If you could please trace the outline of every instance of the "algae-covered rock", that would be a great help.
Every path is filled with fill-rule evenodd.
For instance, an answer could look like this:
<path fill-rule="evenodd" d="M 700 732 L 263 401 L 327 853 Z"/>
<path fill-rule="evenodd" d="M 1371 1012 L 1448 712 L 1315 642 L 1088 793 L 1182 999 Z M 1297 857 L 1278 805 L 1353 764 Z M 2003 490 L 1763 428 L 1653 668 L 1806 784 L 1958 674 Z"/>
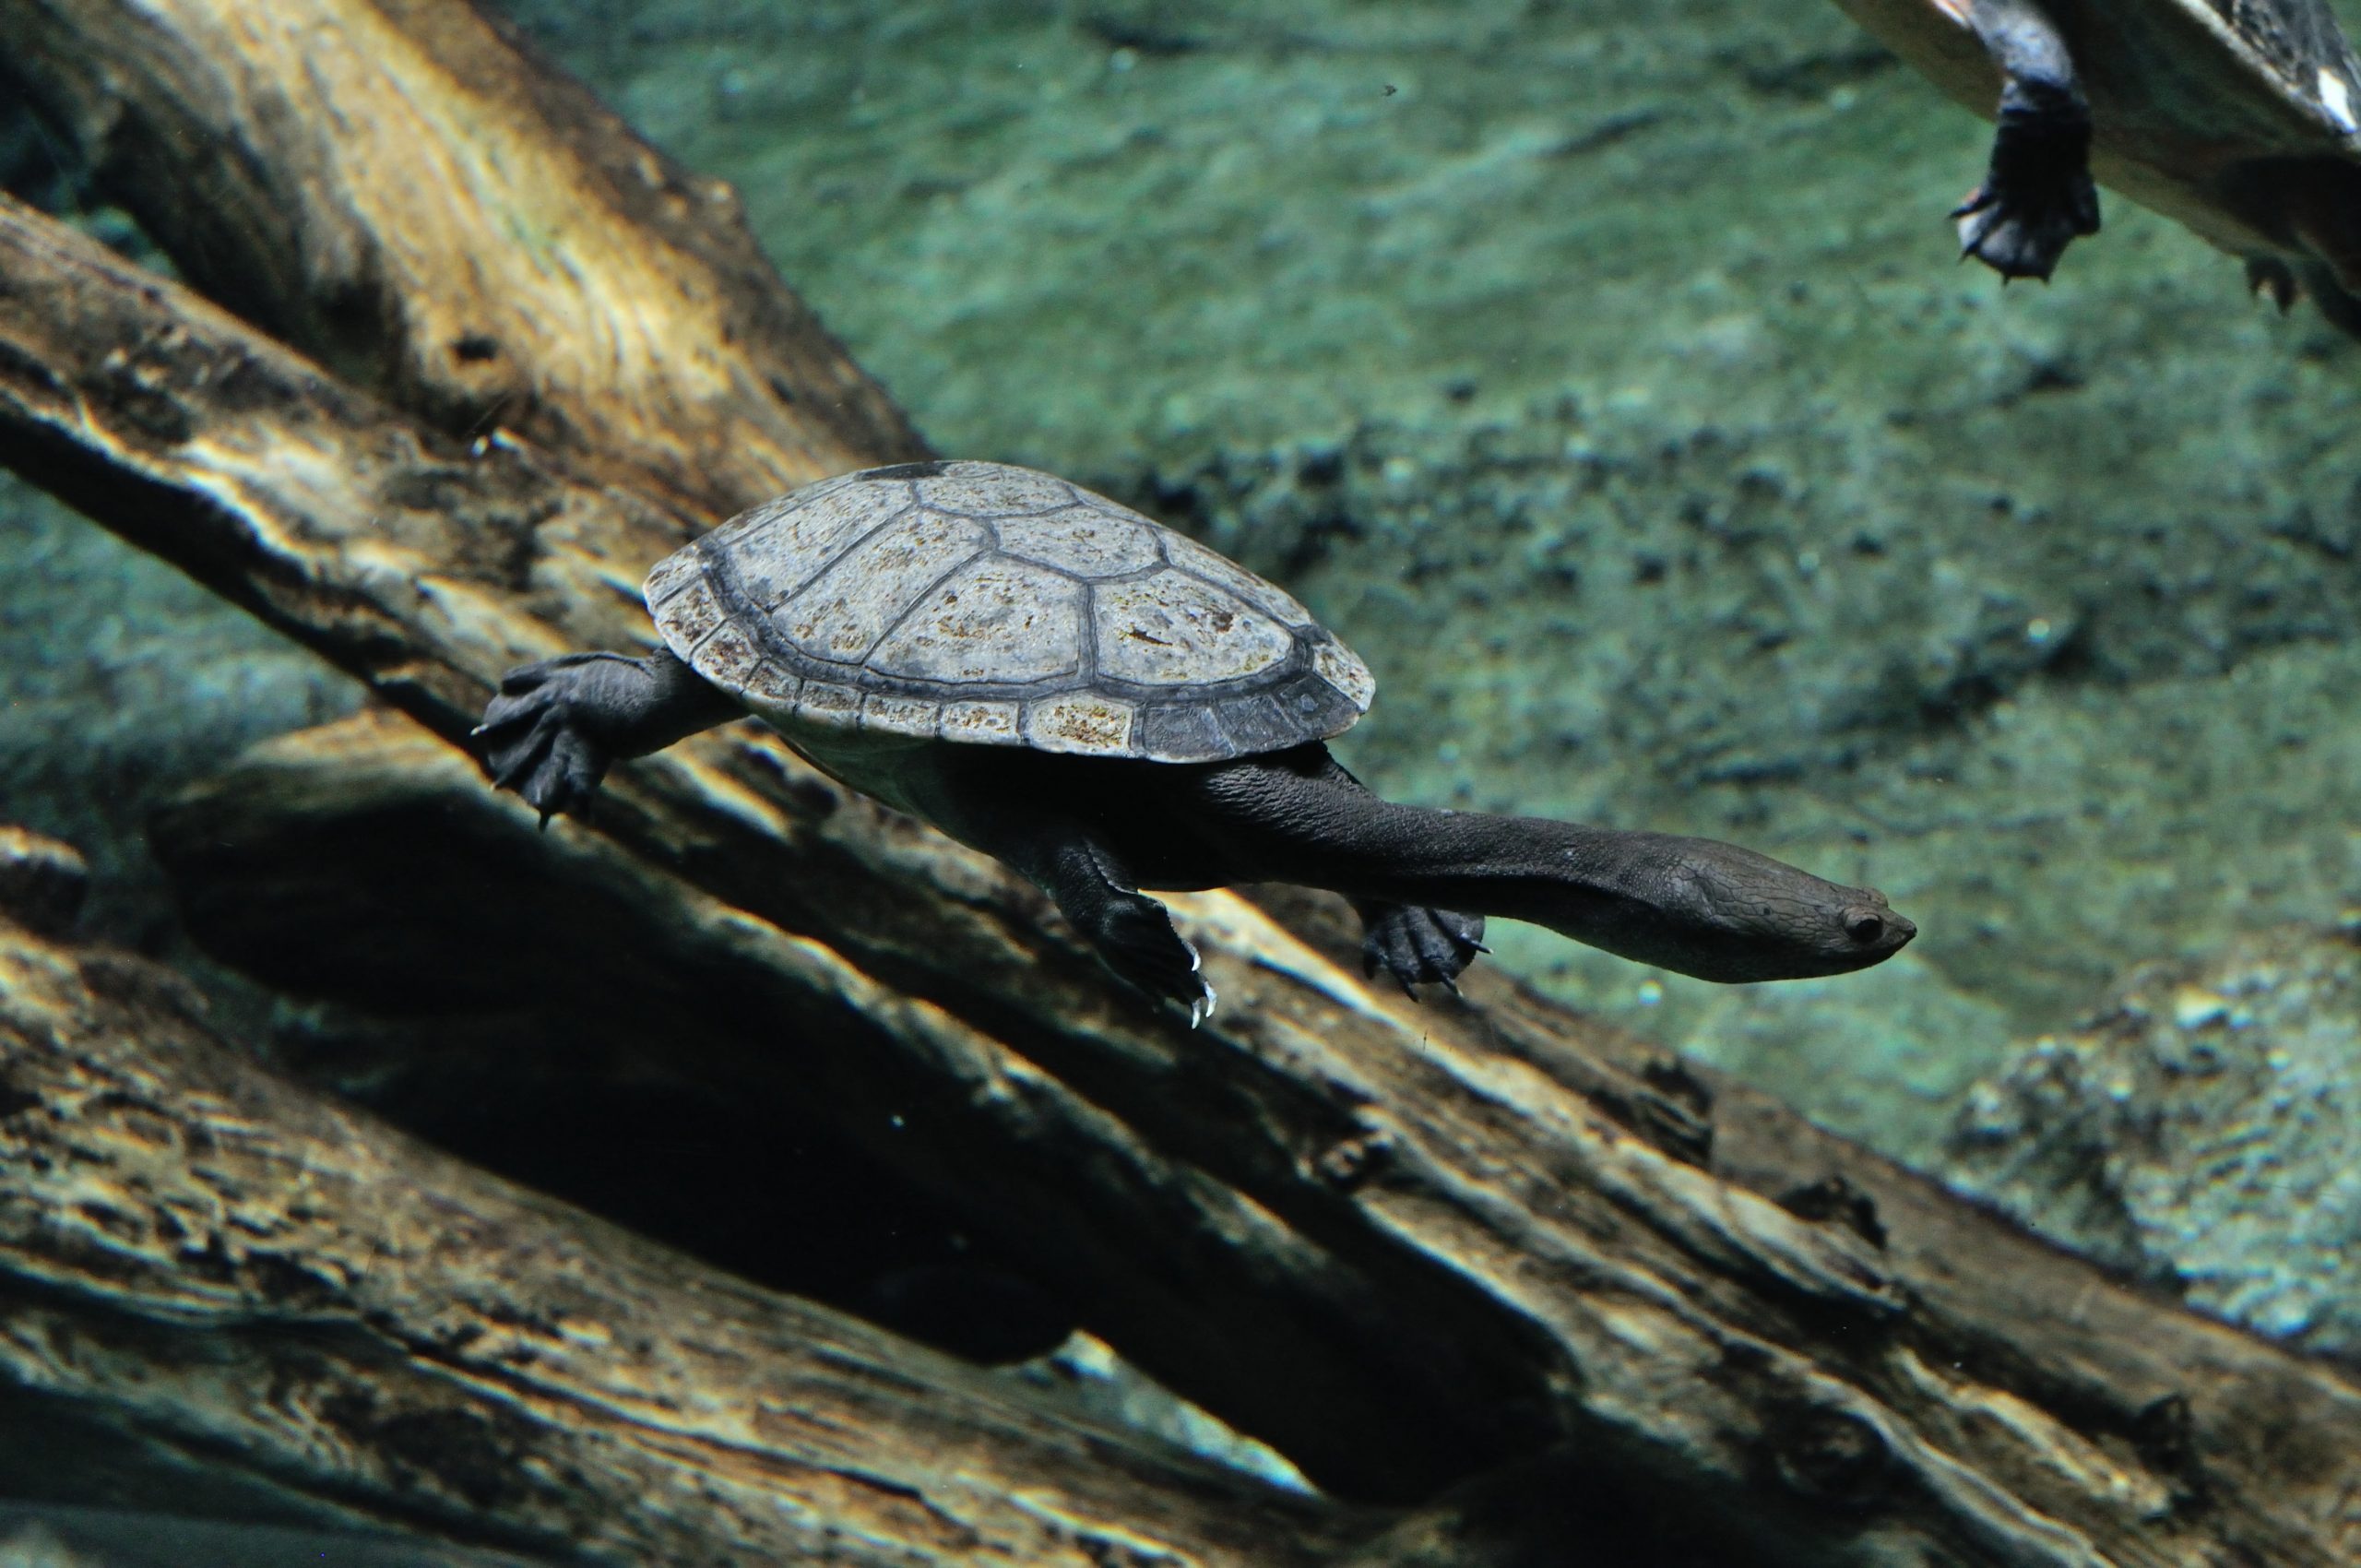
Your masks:
<path fill-rule="evenodd" d="M 1431 802 L 1734 837 L 1837 878 L 1880 885 L 1922 923 L 1923 937 L 1888 974 L 1732 992 L 1603 962 L 1541 933 L 1499 922 L 1489 937 L 1501 958 L 1571 999 L 1746 1075 L 1828 1122 L 1906 1158 L 1926 1159 L 1957 1095 L 2011 1039 L 2057 1025 L 2123 968 L 2154 953 L 2203 952 L 2239 926 L 2331 917 L 2354 896 L 2355 869 L 2343 826 L 2360 807 L 2361 732 L 2346 721 L 2361 653 L 2330 633 L 2341 602 L 2361 596 L 2346 564 L 2294 543 L 2295 513 L 2257 520 L 2258 506 L 2181 510 L 2171 527 L 2131 527 L 2130 509 L 2186 501 L 2065 490 L 2076 520 L 1990 514 L 1974 529 L 1940 503 L 1942 452 L 1861 483 L 1834 438 L 1809 432 L 1659 440 L 1643 415 L 1565 404 L 1487 432 L 1423 441 L 1379 425 L 1339 444 L 1157 471 L 1140 496 L 1288 581 L 1370 659 L 1381 683 L 1370 717 L 1338 747 L 1373 784 Z M 2291 475 L 2267 505 L 2291 507 L 2333 470 L 2320 464 Z M 2192 456 L 2184 476 L 2192 493 L 2223 481 Z M 1921 498 L 1886 513 L 1877 493 Z"/>
<path fill-rule="evenodd" d="M 2144 965 L 2079 1029 L 2037 1039 L 1972 1092 L 1951 1145 L 1952 1176 L 2046 1235 L 2130 1273 L 2169 1282 L 2203 1309 L 2316 1350 L 2361 1358 L 2361 952 L 2350 930 L 2291 927 L 2245 937 L 2212 959 Z"/>

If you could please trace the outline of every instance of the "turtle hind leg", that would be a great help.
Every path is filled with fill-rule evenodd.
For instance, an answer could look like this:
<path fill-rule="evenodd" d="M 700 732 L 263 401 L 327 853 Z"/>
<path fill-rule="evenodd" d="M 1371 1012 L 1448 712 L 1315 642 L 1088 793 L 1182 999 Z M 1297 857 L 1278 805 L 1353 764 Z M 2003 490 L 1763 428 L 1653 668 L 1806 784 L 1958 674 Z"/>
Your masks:
<path fill-rule="evenodd" d="M 738 714 L 737 707 L 666 650 L 640 659 L 610 653 L 574 654 L 510 670 L 469 738 L 496 788 L 515 790 L 540 813 L 543 827 L 553 814 L 582 813 L 615 759 L 647 754 Z"/>
<path fill-rule="evenodd" d="M 1165 905 L 1134 890 L 1112 888 L 1088 910 L 1088 924 L 1075 923 L 1115 975 L 1153 998 L 1172 1001 L 1186 1008 L 1192 1029 L 1213 1015 L 1218 995 L 1202 972 L 1201 957 L 1194 946 L 1180 936 Z"/>
<path fill-rule="evenodd" d="M 2004 77 L 1991 158 L 1984 182 L 1954 211 L 1964 257 L 1972 255 L 2008 278 L 2048 278 L 2072 239 L 2099 232 L 2099 202 L 2089 167 L 2091 124 L 2088 107 L 2064 40 L 2049 18 L 2029 0 L 1975 0 L 1972 25 Z"/>
<path fill-rule="evenodd" d="M 2251 257 L 2246 262 L 2248 285 L 2254 293 L 2272 302 L 2284 315 L 2302 295 L 2310 295 L 2325 319 L 2348 336 L 2361 339 L 2361 297 L 2356 297 L 2326 263 L 2308 258 L 2294 267 L 2279 257 Z"/>
<path fill-rule="evenodd" d="M 1007 810 L 1013 831 L 977 840 L 980 846 L 1014 866 L 1047 892 L 1066 919 L 1116 976 L 1152 999 L 1172 1001 L 1187 1010 L 1192 1028 L 1212 1016 L 1218 997 L 1202 971 L 1199 952 L 1180 935 L 1165 905 L 1137 890 L 1122 866 L 1104 846 L 1077 826 L 1052 819 L 1019 825 L 1026 813 Z"/>
<path fill-rule="evenodd" d="M 2275 194 L 2300 248 L 2301 255 L 2291 261 L 2302 292 L 2310 295 L 2325 318 L 2344 334 L 2361 339 L 2361 172 L 2339 160 L 2315 158 L 2294 161 L 2275 171 L 2277 178 L 2249 182 Z"/>
<path fill-rule="evenodd" d="M 1479 954 L 1490 951 L 1482 944 L 1485 919 L 1448 910 L 1386 902 L 1356 901 L 1355 907 L 1363 921 L 1363 972 L 1371 979 L 1383 970 L 1411 996 L 1419 983 L 1440 983 L 1450 987 Z"/>

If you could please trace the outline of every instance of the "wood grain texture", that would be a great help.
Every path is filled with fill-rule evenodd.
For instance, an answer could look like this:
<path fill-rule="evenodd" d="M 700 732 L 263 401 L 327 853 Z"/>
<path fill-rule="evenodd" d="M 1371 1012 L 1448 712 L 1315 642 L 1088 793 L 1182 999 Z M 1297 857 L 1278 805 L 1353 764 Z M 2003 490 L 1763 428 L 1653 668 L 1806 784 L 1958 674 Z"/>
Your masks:
<path fill-rule="evenodd" d="M 1539 1432 L 1536 1412 L 1512 1424 L 1503 1410 L 1523 1372 L 1479 1348 L 1492 1326 L 1476 1301 L 1404 1309 L 1396 1290 L 1311 1241 L 1234 1184 L 1162 1150 L 966 1013 L 877 980 L 821 935 L 789 932 L 683 883 L 657 863 L 562 824 L 540 835 L 529 812 L 487 790 L 467 760 L 403 720 L 379 714 L 266 744 L 157 819 L 154 842 L 172 866 L 192 922 L 227 960 L 301 994 L 342 996 L 397 1018 L 433 1018 L 469 1051 L 488 1049 L 464 1017 L 528 1016 L 579 1074 L 704 1087 L 735 1103 L 773 1106 L 781 1137 L 811 1119 L 919 1188 L 1076 1304 L 1093 1327 L 1152 1370 L 1184 1371 L 1199 1397 L 1226 1401 L 1233 1421 L 1287 1443 L 1354 1491 L 1405 1501 Z M 1084 962 L 1037 977 L 1027 1005 L 1104 1012 L 1106 981 Z M 1118 1049 L 1156 1054 L 1156 1073 L 1177 1093 L 1196 1075 L 1169 1033 L 1135 1026 Z M 999 932 L 961 933 L 963 954 L 1022 973 L 1022 915 Z M 377 1056 L 318 1066 L 326 1081 L 374 1079 L 435 1063 Z M 995 874 L 989 862 L 929 834 L 944 883 Z"/>
<path fill-rule="evenodd" d="M 1760 1562 L 2207 1563 L 2226 1550 L 2327 1565 L 2350 1549 L 2359 1396 L 2334 1375 L 2128 1289 L 1740 1090 L 1680 1082 L 1636 1043 L 1583 1027 L 1494 981 L 1479 1012 L 1436 1019 L 1414 1044 L 1270 993 L 1207 1046 L 1267 1081 L 1225 1131 L 1124 1098 L 1125 1127 L 1070 1101 L 1027 1061 L 979 1039 L 951 1081 L 1030 1083 L 1021 1108 L 1003 1093 L 876 1099 L 892 1024 L 834 1031 L 761 976 L 777 963 L 720 934 L 587 835 L 547 850 L 546 885 L 520 917 L 576 960 L 571 1010 L 588 1056 L 598 1017 L 692 1078 L 783 1107 L 815 1090 L 967 1218 L 1218 1405 L 1228 1387 L 1209 1368 L 1253 1352 L 1233 1325 L 1216 1345 L 1121 1315 L 1123 1295 L 1183 1296 L 1202 1324 L 1238 1324 L 1263 1301 L 1264 1344 L 1357 1372 L 1382 1407 L 1350 1430 L 1361 1443 L 1411 1443 L 1407 1385 L 1378 1358 L 1350 1360 L 1374 1289 L 1396 1318 L 1394 1345 L 1442 1345 L 1466 1379 L 1470 1347 L 1494 1343 L 1523 1364 L 1524 1388 L 1461 1380 L 1461 1428 L 1489 1420 L 1537 1455 L 1570 1446 L 1584 1480 L 1546 1466 L 1525 1481 L 1562 1498 L 1608 1475 L 1656 1499 L 1664 1514 L 1741 1521 Z M 537 841 L 527 821 L 418 738 L 383 719 L 356 720 L 267 745 L 159 822 L 159 846 L 236 961 L 377 996 L 347 953 L 399 953 L 414 1006 L 508 1007 L 548 994 L 553 980 L 497 927 L 452 921 L 455 898 L 497 909 Z M 1421 1259 L 1443 1280 L 1479 1289 L 1493 1315 L 1488 1324 L 1404 1263 Z M 1160 1152 L 1193 1134 L 1202 1164 L 1231 1174 L 1228 1192 Z M 1290 1179 L 1252 1173 L 1264 1139 L 1299 1152 Z M 1348 1413 L 1293 1377 L 1283 1386 L 1334 1426 Z M 1129 1231 L 1154 1239 L 1137 1254 L 1075 1240 Z M 1330 1123 L 1302 1099 L 1316 1086 L 1358 1120 Z M 1729 1175 L 1709 1174 L 1693 1158 L 1708 1126 Z M 1538 1505 L 1497 1484 L 1488 1508 Z M 1298 1456 L 1335 1461 L 1288 1429 Z"/>
<path fill-rule="evenodd" d="M 71 136 L 100 181 L 170 251 L 183 275 L 206 292 L 362 386 L 467 439 L 502 432 L 717 517 L 860 461 L 921 456 L 925 446 L 901 413 L 780 281 L 751 237 L 734 191 L 666 160 L 575 82 L 537 57 L 507 25 L 448 0 L 288 0 L 225 6 L 211 0 L 0 0 L 0 72 Z"/>
<path fill-rule="evenodd" d="M 1348 1511 L 1277 1491 L 1138 1439 L 1074 1422 L 953 1361 L 817 1307 L 761 1291 L 429 1149 L 358 1112 L 273 1078 L 209 1034 L 176 978 L 125 956 L 57 944 L 0 922 L 0 1377 L 111 1419 L 130 1440 L 269 1488 L 328 1518 L 363 1520 L 575 1562 L 712 1565 L 803 1561 L 911 1568 L 938 1564 L 1105 1568 L 1109 1563 L 1277 1567 L 1323 1562 L 1371 1526 Z"/>

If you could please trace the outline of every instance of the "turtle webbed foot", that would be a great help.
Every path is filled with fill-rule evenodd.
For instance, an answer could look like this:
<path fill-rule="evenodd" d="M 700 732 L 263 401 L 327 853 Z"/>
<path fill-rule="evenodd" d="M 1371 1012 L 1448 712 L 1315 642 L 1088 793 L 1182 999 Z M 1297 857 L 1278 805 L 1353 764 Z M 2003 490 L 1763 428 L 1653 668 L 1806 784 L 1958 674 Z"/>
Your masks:
<path fill-rule="evenodd" d="M 601 738 L 611 731 L 633 674 L 647 679 L 635 661 L 607 654 L 576 654 L 510 670 L 469 739 L 496 789 L 514 790 L 540 814 L 544 828 L 552 816 L 562 813 L 580 814 L 599 787 L 614 757 Z"/>
<path fill-rule="evenodd" d="M 1439 983 L 1454 988 L 1456 980 L 1478 955 L 1490 951 L 1483 945 L 1484 918 L 1442 909 L 1394 904 L 1370 904 L 1359 906 L 1364 923 L 1363 972 L 1372 978 L 1382 969 L 1414 998 L 1416 984 Z"/>
<path fill-rule="evenodd" d="M 1188 1010 L 1192 1028 L 1201 1024 L 1214 1013 L 1217 995 L 1202 972 L 1202 961 L 1197 950 L 1179 934 L 1164 904 L 1139 893 L 1119 893 L 1109 898 L 1087 933 L 1104 961 L 1121 979 L 1151 997 L 1176 1003 Z"/>
<path fill-rule="evenodd" d="M 1987 178 L 1954 211 L 1964 257 L 1975 256 L 2007 279 L 2032 278 L 2047 280 L 2073 238 L 2096 233 L 2100 227 L 2098 196 L 2088 167 L 2089 128 L 2086 116 L 2055 107 L 2016 109 L 2004 105 Z"/>

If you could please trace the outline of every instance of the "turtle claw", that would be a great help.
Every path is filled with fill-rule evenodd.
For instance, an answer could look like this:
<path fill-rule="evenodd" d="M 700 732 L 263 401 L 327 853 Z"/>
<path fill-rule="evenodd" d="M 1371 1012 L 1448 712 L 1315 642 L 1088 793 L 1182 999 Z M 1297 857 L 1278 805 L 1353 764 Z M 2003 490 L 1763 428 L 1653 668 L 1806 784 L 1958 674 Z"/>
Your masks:
<path fill-rule="evenodd" d="M 1484 918 L 1441 909 L 1390 904 L 1361 905 L 1364 925 L 1363 974 L 1372 979 L 1382 970 L 1390 975 L 1406 995 L 1416 1000 L 1419 984 L 1442 984 L 1457 994 L 1456 980 L 1478 955 L 1490 951 L 1482 943 Z"/>
<path fill-rule="evenodd" d="M 1121 979 L 1153 999 L 1175 1003 L 1188 1010 L 1192 1029 L 1212 1016 L 1216 1000 L 1215 990 L 1202 974 L 1203 958 L 1198 949 L 1179 935 L 1164 905 L 1145 895 L 1126 890 L 1115 893 L 1089 922 L 1088 934 L 1103 960 Z"/>
<path fill-rule="evenodd" d="M 2270 300 L 2284 315 L 2301 295 L 2301 289 L 2292 268 L 2276 257 L 2248 257 L 2246 262 L 2246 273 L 2248 288 L 2257 296 Z"/>
<path fill-rule="evenodd" d="M 1203 959 L 1198 949 L 1184 939 L 1180 939 L 1189 954 L 1191 973 L 1202 993 L 1188 1000 L 1190 1028 L 1194 1030 L 1213 1016 L 1218 1001 L 1216 989 L 1202 976 Z"/>
<path fill-rule="evenodd" d="M 517 792 L 537 813 L 543 832 L 553 815 L 582 813 L 604 777 L 612 757 L 587 731 L 599 724 L 598 692 L 579 690 L 587 677 L 575 671 L 594 661 L 578 655 L 509 671 L 469 739 L 495 789 Z"/>
<path fill-rule="evenodd" d="M 2005 282 L 2023 277 L 2047 282 L 2071 239 L 2097 232 L 2094 191 L 2091 193 L 2091 216 L 2087 223 L 2070 212 L 2051 208 L 2026 208 L 2006 204 L 2003 198 L 1987 194 L 1989 187 L 1981 187 L 1951 215 L 1958 220 L 1962 261 L 1973 257 L 1997 271 Z"/>
<path fill-rule="evenodd" d="M 2100 212 L 2096 188 L 2088 168 L 2088 119 L 2048 94 L 2029 94 L 2023 104 L 2004 101 L 1987 177 L 1949 216 L 1956 220 L 1963 260 L 1972 256 L 1999 272 L 2004 280 L 2031 277 L 2047 282 L 2071 240 L 2099 232 Z"/>

